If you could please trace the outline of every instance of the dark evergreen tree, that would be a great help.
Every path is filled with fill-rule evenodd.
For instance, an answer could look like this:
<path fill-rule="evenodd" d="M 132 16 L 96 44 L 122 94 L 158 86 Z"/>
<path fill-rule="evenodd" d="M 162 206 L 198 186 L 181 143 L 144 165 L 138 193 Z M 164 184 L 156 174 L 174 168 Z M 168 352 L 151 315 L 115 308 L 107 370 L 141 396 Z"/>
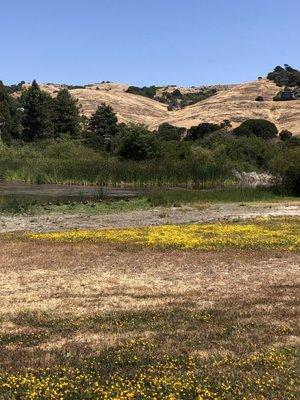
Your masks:
<path fill-rule="evenodd" d="M 111 146 L 111 141 L 113 137 L 117 134 L 118 130 L 118 119 L 111 106 L 102 103 L 97 109 L 95 113 L 91 117 L 88 124 L 88 140 L 91 146 L 94 142 L 94 147 L 101 147 L 110 150 Z"/>
<path fill-rule="evenodd" d="M 24 113 L 22 121 L 23 128 L 22 135 L 22 139 L 26 141 L 32 141 L 52 136 L 53 132 L 52 114 L 53 112 L 53 101 L 50 95 L 42 91 L 36 81 L 34 80 L 31 87 L 24 92 L 21 97 L 21 104 L 24 109 Z"/>
<path fill-rule="evenodd" d="M 16 101 L 9 96 L 4 85 L 0 80 L 0 130 L 1 138 L 5 144 L 10 144 L 12 139 L 17 139 L 19 135 L 20 131 L 20 122 L 19 113 L 17 107 Z"/>
<path fill-rule="evenodd" d="M 71 95 L 68 89 L 63 89 L 59 91 L 59 92 L 53 102 L 53 115 L 54 133 L 56 137 L 62 134 L 68 134 L 73 137 L 77 136 L 80 131 L 80 118 L 79 109 L 77 105 L 77 101 Z"/>

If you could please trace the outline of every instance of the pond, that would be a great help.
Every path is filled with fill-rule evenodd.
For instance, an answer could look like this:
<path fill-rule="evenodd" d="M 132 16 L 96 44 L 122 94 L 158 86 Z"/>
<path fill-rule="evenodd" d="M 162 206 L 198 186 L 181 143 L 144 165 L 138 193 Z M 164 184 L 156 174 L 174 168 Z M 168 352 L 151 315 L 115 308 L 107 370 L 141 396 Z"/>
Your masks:
<path fill-rule="evenodd" d="M 16 210 L 24 208 L 25 209 L 32 205 L 61 204 L 75 203 L 92 201 L 96 202 L 104 200 L 109 200 L 126 199 L 143 196 L 149 193 L 149 189 L 135 189 L 113 188 L 89 186 L 74 186 L 51 184 L 34 184 L 12 183 L 0 183 L 0 210 Z"/>

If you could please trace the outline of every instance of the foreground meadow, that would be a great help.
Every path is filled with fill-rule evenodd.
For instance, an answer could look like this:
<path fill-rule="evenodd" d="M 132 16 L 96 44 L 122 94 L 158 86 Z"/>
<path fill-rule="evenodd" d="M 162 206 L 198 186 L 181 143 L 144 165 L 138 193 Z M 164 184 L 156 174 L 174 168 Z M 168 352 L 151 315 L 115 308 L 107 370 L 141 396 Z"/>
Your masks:
<path fill-rule="evenodd" d="M 6 235 L 0 238 L 0 288 L 1 292 L 0 313 L 0 400 L 110 399 L 199 399 L 232 400 L 297 399 L 299 395 L 299 346 L 300 342 L 299 311 L 300 285 L 299 260 L 299 218 L 268 218 L 241 222 L 161 226 L 157 227 Z"/>

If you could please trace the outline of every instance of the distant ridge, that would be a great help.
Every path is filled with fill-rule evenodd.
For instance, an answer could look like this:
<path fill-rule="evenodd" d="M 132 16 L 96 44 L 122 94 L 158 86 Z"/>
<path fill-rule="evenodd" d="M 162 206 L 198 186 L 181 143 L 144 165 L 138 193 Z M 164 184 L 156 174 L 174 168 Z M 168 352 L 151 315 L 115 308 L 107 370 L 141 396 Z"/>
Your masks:
<path fill-rule="evenodd" d="M 218 89 L 216 94 L 200 102 L 175 111 L 168 111 L 167 105 L 155 100 L 126 92 L 128 85 L 119 83 L 107 83 L 91 84 L 81 88 L 70 89 L 70 93 L 78 100 L 84 115 L 89 116 L 94 112 L 98 105 L 104 102 L 110 104 L 117 113 L 119 122 L 143 123 L 153 129 L 165 121 L 177 126 L 188 127 L 204 122 L 220 123 L 225 119 L 229 119 L 234 127 L 249 118 L 262 118 L 267 119 L 275 123 L 279 130 L 287 129 L 296 135 L 300 135 L 300 99 L 289 101 L 272 101 L 280 89 L 275 83 L 265 78 L 247 83 L 227 85 L 211 85 Z M 53 84 L 41 84 L 41 88 L 54 96 L 60 88 L 67 85 Z M 200 88 L 179 88 L 181 92 L 192 91 Z M 172 86 L 161 89 L 174 90 L 178 88 Z M 262 97 L 264 101 L 255 101 L 258 96 Z M 26 83 L 23 88 L 29 87 Z"/>

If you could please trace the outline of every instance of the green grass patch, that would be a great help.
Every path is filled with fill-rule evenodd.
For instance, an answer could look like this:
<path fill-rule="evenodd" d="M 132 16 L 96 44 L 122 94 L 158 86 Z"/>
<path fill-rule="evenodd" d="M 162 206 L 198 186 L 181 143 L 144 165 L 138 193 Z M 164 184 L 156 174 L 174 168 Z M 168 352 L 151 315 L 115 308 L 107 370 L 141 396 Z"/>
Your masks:
<path fill-rule="evenodd" d="M 282 196 L 269 191 L 255 188 L 230 188 L 232 189 L 208 190 L 191 190 L 183 189 L 158 191 L 150 196 L 150 201 L 152 206 L 178 206 L 190 203 L 217 203 L 240 202 L 244 203 L 257 202 L 274 202 L 293 201 L 297 201 L 297 198 Z"/>
<path fill-rule="evenodd" d="M 45 207 L 37 206 L 35 210 L 36 213 L 39 213 L 47 211 L 50 212 L 56 212 L 70 214 L 104 214 L 138 210 L 146 210 L 151 208 L 151 204 L 147 198 L 136 198 L 132 199 L 112 200 L 107 201 L 95 202 L 91 201 L 86 203 L 77 203 L 58 205 L 49 205 Z"/>
<path fill-rule="evenodd" d="M 0 202 L 0 214 L 20 214 L 24 213 L 32 215 L 36 215 L 46 213 L 80 214 L 87 214 L 91 215 L 100 214 L 105 214 L 119 212 L 150 209 L 151 205 L 149 199 L 144 197 L 142 198 L 138 198 L 115 200 L 89 201 L 81 202 L 69 202 L 65 204 L 62 203 L 58 204 L 54 204 L 51 202 L 44 204 L 36 204 L 28 199 L 15 197 L 5 202 Z"/>
<path fill-rule="evenodd" d="M 241 205 L 252 203 L 263 204 L 281 203 L 299 203 L 299 198 L 280 195 L 266 190 L 247 188 L 234 188 L 230 189 L 210 190 L 170 189 L 153 190 L 148 196 L 123 199 L 110 199 L 83 201 L 82 200 L 65 203 L 58 201 L 56 205 L 55 199 L 45 204 L 39 199 L 35 200 L 28 197 L 20 196 L 0 197 L 0 213 L 5 214 L 18 214 L 22 213 L 33 214 L 49 213 L 80 214 L 103 214 L 139 210 L 147 210 L 153 207 L 180 207 L 186 205 L 191 205 L 197 207 L 207 206 L 217 203 L 241 203 Z"/>

